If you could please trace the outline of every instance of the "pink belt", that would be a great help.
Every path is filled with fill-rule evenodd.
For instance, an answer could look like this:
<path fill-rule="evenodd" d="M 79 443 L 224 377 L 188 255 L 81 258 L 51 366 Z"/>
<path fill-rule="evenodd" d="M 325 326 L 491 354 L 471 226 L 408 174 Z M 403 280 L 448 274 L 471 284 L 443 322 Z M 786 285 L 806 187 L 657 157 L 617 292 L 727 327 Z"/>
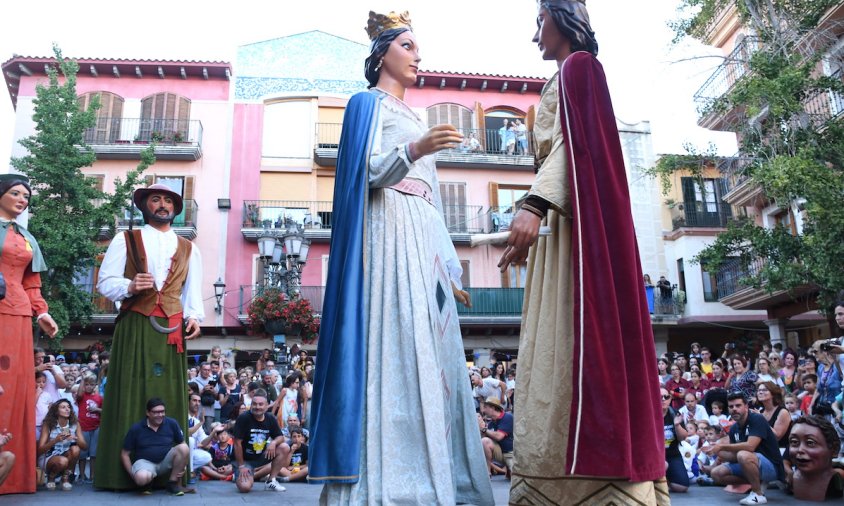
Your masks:
<path fill-rule="evenodd" d="M 388 187 L 404 194 L 418 196 L 424 199 L 430 204 L 434 205 L 432 192 L 429 186 L 425 183 L 419 180 L 413 179 L 404 179 L 396 184 Z"/>

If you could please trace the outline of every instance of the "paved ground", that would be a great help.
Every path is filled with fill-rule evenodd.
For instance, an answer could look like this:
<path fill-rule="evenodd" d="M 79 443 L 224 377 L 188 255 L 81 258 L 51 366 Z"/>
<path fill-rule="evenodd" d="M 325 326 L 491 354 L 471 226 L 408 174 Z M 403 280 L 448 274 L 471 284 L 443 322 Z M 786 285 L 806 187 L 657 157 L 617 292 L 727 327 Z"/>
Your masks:
<path fill-rule="evenodd" d="M 239 494 L 231 482 L 200 482 L 197 486 L 197 494 L 180 497 L 171 497 L 163 491 L 156 491 L 152 496 L 141 496 L 135 493 L 117 493 L 95 490 L 89 485 L 77 485 L 71 492 L 49 492 L 42 490 L 32 495 L 0 496 L 0 505 L 98 506 L 133 505 L 177 505 L 186 506 L 209 505 L 232 505 L 269 500 L 272 506 L 298 506 L 318 504 L 320 486 L 299 483 L 287 484 L 287 491 L 280 493 L 268 492 L 259 487 L 249 494 Z M 736 505 L 743 496 L 726 493 L 719 487 L 699 487 L 693 486 L 687 494 L 672 494 L 672 505 L 679 506 Z M 507 505 L 509 482 L 499 476 L 492 479 L 493 490 L 497 505 Z M 768 492 L 769 505 L 803 505 L 818 504 L 795 500 L 779 491 L 773 490 Z"/>

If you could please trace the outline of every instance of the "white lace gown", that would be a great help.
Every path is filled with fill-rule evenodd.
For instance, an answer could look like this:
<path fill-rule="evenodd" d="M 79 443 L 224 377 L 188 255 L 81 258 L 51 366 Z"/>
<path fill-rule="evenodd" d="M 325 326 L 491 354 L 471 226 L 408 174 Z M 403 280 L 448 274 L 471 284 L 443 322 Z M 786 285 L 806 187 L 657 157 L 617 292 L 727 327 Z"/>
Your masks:
<path fill-rule="evenodd" d="M 468 379 L 458 317 L 449 278 L 460 278 L 459 262 L 443 221 L 434 154 L 409 164 L 404 145 L 420 138 L 427 129 L 424 122 L 399 99 L 386 94 L 380 105 L 380 125 L 375 134 L 369 172 L 369 199 L 365 266 L 368 283 L 363 289 L 368 301 L 367 367 L 360 482 L 353 484 L 325 484 L 321 498 L 321 504 L 494 504 Z M 429 185 L 435 206 L 424 199 L 388 188 L 407 177 Z"/>

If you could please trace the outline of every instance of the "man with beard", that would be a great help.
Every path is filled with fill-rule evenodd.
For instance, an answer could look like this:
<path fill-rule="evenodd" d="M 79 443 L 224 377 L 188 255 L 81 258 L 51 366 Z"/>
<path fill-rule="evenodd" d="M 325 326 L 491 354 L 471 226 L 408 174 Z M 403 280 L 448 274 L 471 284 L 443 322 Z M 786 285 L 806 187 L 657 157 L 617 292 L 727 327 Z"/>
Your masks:
<path fill-rule="evenodd" d="M 122 468 L 113 464 L 118 461 L 121 447 L 121 435 L 126 433 L 133 423 L 144 416 L 143 404 L 147 398 L 160 397 L 166 403 L 169 415 L 181 425 L 183 433 L 187 430 L 188 410 L 185 388 L 187 381 L 187 368 L 184 341 L 200 336 L 199 323 L 204 316 L 201 291 L 202 266 L 199 250 L 189 241 L 176 235 L 171 226 L 174 219 L 183 209 L 182 197 L 162 184 L 153 185 L 134 191 L 133 202 L 143 213 L 145 225 L 141 230 L 132 230 L 115 236 L 106 253 L 99 273 L 98 292 L 119 304 L 102 416 L 95 483 L 98 488 L 129 489 L 135 486 Z"/>

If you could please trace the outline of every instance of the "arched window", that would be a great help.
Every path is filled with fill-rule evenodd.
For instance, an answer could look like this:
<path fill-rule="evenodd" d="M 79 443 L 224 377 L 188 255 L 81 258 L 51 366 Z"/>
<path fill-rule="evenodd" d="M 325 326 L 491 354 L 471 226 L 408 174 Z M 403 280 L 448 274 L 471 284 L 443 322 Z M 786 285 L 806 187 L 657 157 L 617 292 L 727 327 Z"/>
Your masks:
<path fill-rule="evenodd" d="M 86 93 L 78 97 L 78 103 L 81 111 L 89 108 L 94 97 L 99 97 L 100 107 L 96 112 L 96 122 L 95 127 L 88 129 L 85 133 L 85 142 L 89 144 L 102 144 L 113 143 L 120 138 L 121 125 L 124 99 L 119 96 L 109 92 L 103 92 L 98 91 Z"/>
<path fill-rule="evenodd" d="M 433 105 L 427 109 L 427 122 L 429 127 L 441 124 L 451 124 L 465 134 L 469 131 L 474 128 L 472 110 L 458 104 L 447 103 Z"/>
<path fill-rule="evenodd" d="M 188 139 L 191 101 L 184 97 L 168 92 L 163 92 L 143 98 L 141 105 L 141 119 L 139 127 L 139 140 L 166 141 L 172 141 L 178 138 Z"/>

